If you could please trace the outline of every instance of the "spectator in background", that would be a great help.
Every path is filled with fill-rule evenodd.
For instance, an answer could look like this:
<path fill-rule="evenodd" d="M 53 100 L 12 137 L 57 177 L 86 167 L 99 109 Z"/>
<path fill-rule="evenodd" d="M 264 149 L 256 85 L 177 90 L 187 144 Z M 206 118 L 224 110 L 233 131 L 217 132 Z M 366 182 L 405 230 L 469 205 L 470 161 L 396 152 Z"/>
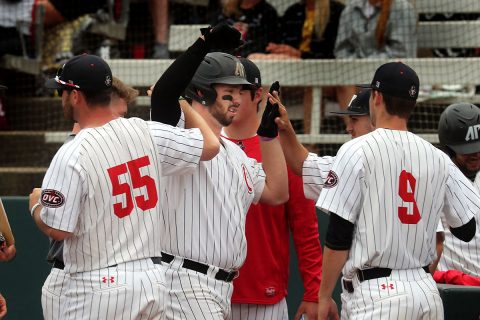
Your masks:
<path fill-rule="evenodd" d="M 253 54 L 249 56 L 253 59 L 268 58 L 286 58 L 321 59 L 334 58 L 334 48 L 337 35 L 340 16 L 345 5 L 335 0 L 302 0 L 288 7 L 284 15 L 280 20 L 280 32 L 279 43 L 272 42 L 267 45 L 266 50 L 269 54 Z"/>
<path fill-rule="evenodd" d="M 22 41 L 26 41 L 27 43 L 30 36 L 30 28 L 32 20 L 32 13 L 34 0 L 0 0 L 0 57 L 5 54 L 22 55 Z"/>
<path fill-rule="evenodd" d="M 71 21 L 76 19 L 81 16 L 89 13 L 93 13 L 106 6 L 106 0 L 84 0 L 80 1 L 70 0 L 37 0 L 37 5 L 43 5 L 45 9 L 44 24 L 48 27 L 67 21 Z"/>
<path fill-rule="evenodd" d="M 270 42 L 266 48 L 267 54 L 261 53 L 250 54 L 248 58 L 253 60 L 264 59 L 330 59 L 334 58 L 334 48 L 337 35 L 340 17 L 341 13 L 344 8 L 343 4 L 335 0 L 302 0 L 288 7 L 280 21 L 280 43 Z M 329 97 L 336 96 L 339 105 L 343 106 L 347 106 L 352 94 L 350 91 L 346 91 L 344 87 L 323 87 L 322 97 Z M 305 88 L 304 95 L 304 107 L 311 103 L 311 99 L 312 93 L 311 88 Z M 304 128 L 308 131 L 308 127 Z"/>
<path fill-rule="evenodd" d="M 349 0 L 341 15 L 339 28 L 334 51 L 335 57 L 342 59 L 379 58 L 385 59 L 415 57 L 417 52 L 417 15 L 411 3 L 406 0 Z M 356 90 L 354 86 L 347 86 L 344 93 L 348 97 L 353 95 Z M 344 106 L 347 104 L 342 104 L 339 106 Z"/>
<path fill-rule="evenodd" d="M 267 45 L 271 42 L 278 42 L 278 36 L 279 18 L 276 9 L 265 0 L 226 0 L 222 4 L 222 12 L 215 16 L 212 20 L 212 26 L 225 20 L 233 24 L 241 33 L 245 44 L 233 53 L 235 55 L 245 57 L 254 52 L 266 52 Z"/>
<path fill-rule="evenodd" d="M 152 58 L 155 59 L 169 59 L 168 44 L 168 33 L 169 25 L 168 4 L 168 0 L 150 0 L 151 11 L 152 15 L 154 34 L 154 42 Z"/>

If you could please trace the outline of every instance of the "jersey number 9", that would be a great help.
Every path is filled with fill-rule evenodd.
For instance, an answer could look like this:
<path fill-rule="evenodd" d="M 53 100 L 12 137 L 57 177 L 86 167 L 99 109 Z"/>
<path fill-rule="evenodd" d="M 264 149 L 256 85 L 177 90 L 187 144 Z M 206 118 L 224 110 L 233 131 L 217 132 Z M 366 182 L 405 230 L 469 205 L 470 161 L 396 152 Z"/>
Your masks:
<path fill-rule="evenodd" d="M 414 176 L 409 172 L 403 170 L 399 177 L 399 189 L 398 193 L 400 197 L 404 202 L 413 203 L 413 213 L 408 213 L 408 207 L 398 207 L 398 216 L 400 220 L 403 224 L 417 224 L 421 218 L 416 201 L 414 197 L 415 190 L 416 184 L 416 180 Z M 410 184 L 411 192 L 407 189 Z"/>
<path fill-rule="evenodd" d="M 156 188 L 155 180 L 151 177 L 147 175 L 141 176 L 140 168 L 150 165 L 150 161 L 148 156 L 144 156 L 116 166 L 107 169 L 112 185 L 112 196 L 124 194 L 126 201 L 126 205 L 124 208 L 121 203 L 113 203 L 114 214 L 120 218 L 130 215 L 134 208 L 132 187 L 134 189 L 145 187 L 148 198 L 143 195 L 135 196 L 135 202 L 137 207 L 145 211 L 154 208 L 158 201 L 158 194 Z M 131 185 L 126 182 L 124 183 L 120 183 L 119 176 L 128 172 L 130 174 L 131 180 Z"/>

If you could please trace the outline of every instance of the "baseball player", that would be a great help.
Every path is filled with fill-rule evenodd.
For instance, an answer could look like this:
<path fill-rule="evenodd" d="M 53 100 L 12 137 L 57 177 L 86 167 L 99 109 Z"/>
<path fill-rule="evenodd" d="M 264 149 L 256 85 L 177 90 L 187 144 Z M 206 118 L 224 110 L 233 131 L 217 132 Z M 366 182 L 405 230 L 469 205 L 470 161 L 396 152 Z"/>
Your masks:
<path fill-rule="evenodd" d="M 289 242 L 290 232 L 292 233 L 299 259 L 299 267 L 302 275 L 305 292 L 295 317 L 298 320 L 303 313 L 310 319 L 316 319 L 318 294 L 321 275 L 321 265 L 322 253 L 319 239 L 318 228 L 315 206 L 313 201 L 305 199 L 302 190 L 302 182 L 301 178 L 288 171 L 289 202 L 278 206 L 261 205 L 251 205 L 248 211 L 245 230 L 248 250 L 245 262 L 239 271 L 239 277 L 233 281 L 234 289 L 232 299 L 232 320 L 265 319 L 288 319 L 288 312 L 286 300 L 289 270 L 289 246 L 284 245 Z M 263 95 L 260 70 L 253 62 L 245 58 L 239 58 L 245 69 L 247 80 L 253 84 L 252 89 L 244 94 L 236 115 L 230 125 L 224 128 L 222 135 L 240 146 L 249 157 L 255 158 L 258 162 L 262 162 L 259 137 L 256 133 L 260 123 L 257 114 Z"/>
<path fill-rule="evenodd" d="M 185 95 L 192 100 L 192 107 L 200 113 L 221 140 L 220 153 L 210 161 L 202 162 L 193 174 L 183 176 L 181 180 L 168 179 L 164 185 L 162 214 L 164 219 L 161 229 L 162 258 L 167 287 L 166 319 L 229 319 L 231 313 L 230 300 L 233 289 L 232 281 L 238 274 L 238 270 L 245 260 L 246 252 L 245 225 L 246 214 L 250 204 L 260 202 L 277 205 L 288 200 L 288 192 L 286 166 L 280 145 L 273 130 L 268 130 L 264 121 L 258 129 L 261 142 L 263 166 L 247 156 L 235 143 L 220 137 L 221 127 L 228 126 L 236 115 L 244 94 L 251 94 L 242 87 L 252 85 L 246 80 L 244 67 L 237 58 L 225 53 L 217 52 L 207 53 L 209 49 L 209 35 L 199 39 L 184 53 L 177 58 L 156 84 L 152 96 L 152 119 L 172 108 L 168 103 L 177 104 L 178 97 L 186 86 Z M 237 30 L 225 28 L 236 43 L 241 37 Z M 170 112 L 169 116 L 177 123 L 182 114 Z M 273 118 L 267 118 L 269 124 L 273 124 Z M 194 76 L 189 82 L 186 75 L 190 75 Z"/>
<path fill-rule="evenodd" d="M 462 241 L 470 241 L 475 233 L 475 215 L 480 209 L 480 197 L 468 180 L 445 154 L 424 140 L 407 131 L 407 119 L 415 107 L 420 82 L 414 70 L 399 61 L 382 65 L 376 71 L 371 84 L 370 112 L 375 131 L 345 143 L 339 150 L 317 201 L 317 207 L 331 213 L 323 259 L 323 275 L 319 293 L 319 319 L 338 318 L 338 310 L 331 296 L 341 270 L 343 274 L 342 314 L 342 319 L 396 319 L 400 318 L 417 319 L 443 319 L 442 301 L 427 267 L 435 257 L 435 233 L 442 210 L 453 234 Z"/>
<path fill-rule="evenodd" d="M 285 108 L 279 100 L 280 107 L 280 118 L 278 122 L 281 143 L 285 156 L 287 164 L 296 175 L 302 176 L 303 182 L 304 194 L 309 199 L 317 201 L 335 157 L 327 156 L 318 157 L 316 153 L 310 153 L 298 140 Z M 347 116 L 349 119 L 346 130 L 354 139 L 370 132 L 374 129 L 369 116 L 369 100 L 371 90 L 365 89 L 352 97 L 350 102 L 345 111 L 331 113 Z"/>
<path fill-rule="evenodd" d="M 440 118 L 438 129 L 440 143 L 442 147 L 461 171 L 471 182 L 476 190 L 480 190 L 480 176 L 478 173 L 480 169 L 480 139 L 478 132 L 480 125 L 480 109 L 475 105 L 467 103 L 459 103 L 448 106 L 443 112 Z M 445 237 L 443 253 L 438 264 L 439 271 L 457 270 L 471 276 L 480 277 L 480 220 L 477 215 L 477 230 L 474 238 L 468 243 L 457 240 L 449 229 L 446 218 L 442 216 L 442 222 L 444 229 Z"/>
<path fill-rule="evenodd" d="M 47 256 L 47 260 L 53 267 L 42 288 L 42 295 L 41 300 L 44 319 L 60 319 L 60 308 L 66 288 L 66 282 L 68 275 L 64 272 L 63 249 L 63 241 L 57 241 L 50 238 L 50 247 Z M 124 84 L 120 79 L 113 77 L 112 85 L 111 102 L 110 104 L 113 111 L 121 118 L 126 114 L 128 105 L 138 96 L 138 91 Z M 79 124 L 75 123 L 70 134 L 65 143 L 72 141 L 76 135 L 80 130 Z"/>
<path fill-rule="evenodd" d="M 126 315 L 132 319 L 160 319 L 163 315 L 163 275 L 160 270 L 160 260 L 159 231 L 161 202 L 158 190 L 164 175 L 187 174 L 196 168 L 200 160 L 211 159 L 219 151 L 218 139 L 207 126 L 205 122 L 192 111 L 185 111 L 187 120 L 194 122 L 200 129 L 185 130 L 154 122 L 146 122 L 138 118 L 122 119 L 110 109 L 112 77 L 108 64 L 98 57 L 90 55 L 79 55 L 69 60 L 54 79 L 47 81 L 46 87 L 61 90 L 63 110 L 67 118 L 77 121 L 81 129 L 74 140 L 62 146 L 53 159 L 42 184 L 40 202 L 36 201 L 41 191 L 36 188 L 31 196 L 30 207 L 32 216 L 39 229 L 51 238 L 64 241 L 64 272 L 68 275 L 65 296 L 61 308 L 61 319 L 115 319 Z"/>

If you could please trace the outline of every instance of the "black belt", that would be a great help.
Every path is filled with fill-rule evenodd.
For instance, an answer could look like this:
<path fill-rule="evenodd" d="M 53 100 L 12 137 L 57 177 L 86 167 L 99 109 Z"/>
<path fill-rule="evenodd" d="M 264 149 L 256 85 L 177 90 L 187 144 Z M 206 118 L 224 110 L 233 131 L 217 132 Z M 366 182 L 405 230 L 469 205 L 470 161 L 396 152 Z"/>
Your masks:
<path fill-rule="evenodd" d="M 388 268 L 384 268 L 376 267 L 377 268 L 372 268 L 368 269 L 360 270 L 357 271 L 358 278 L 360 282 L 383 277 L 387 277 L 391 275 L 392 269 Z M 349 293 L 353 293 L 354 290 L 352 280 L 341 279 L 344 287 Z M 427 273 L 429 273 L 429 269 L 427 265 L 421 268 Z"/>
<path fill-rule="evenodd" d="M 53 263 L 53 268 L 55 268 L 63 270 L 65 266 L 63 262 L 58 260 L 54 260 Z M 160 257 L 152 257 L 150 258 L 154 264 L 161 264 L 162 260 L 162 258 Z M 117 265 L 116 263 L 115 265 L 109 266 L 109 268 L 112 267 L 116 267 Z"/>
<path fill-rule="evenodd" d="M 209 269 L 209 265 L 194 261 L 189 259 L 183 258 L 182 267 L 191 270 L 199 272 L 206 275 Z M 230 282 L 237 277 L 239 271 L 227 271 L 223 269 L 219 269 L 215 275 L 215 279 L 220 280 L 226 282 Z M 162 256 L 161 258 L 162 262 L 170 263 L 176 258 L 172 255 L 162 252 Z"/>
<path fill-rule="evenodd" d="M 63 262 L 58 260 L 54 260 L 53 263 L 53 268 L 55 268 L 63 270 L 65 266 Z"/>

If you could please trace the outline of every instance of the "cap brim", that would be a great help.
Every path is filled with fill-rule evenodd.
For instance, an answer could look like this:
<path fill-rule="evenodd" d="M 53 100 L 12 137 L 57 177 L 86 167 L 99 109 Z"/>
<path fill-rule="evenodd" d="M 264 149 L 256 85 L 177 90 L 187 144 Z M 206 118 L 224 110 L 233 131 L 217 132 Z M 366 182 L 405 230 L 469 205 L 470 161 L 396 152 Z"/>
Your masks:
<path fill-rule="evenodd" d="M 358 84 L 354 86 L 361 88 L 365 88 L 372 89 L 372 85 L 370 84 Z"/>
<path fill-rule="evenodd" d="M 356 112 L 345 110 L 347 111 L 334 111 L 330 112 L 330 114 L 347 115 L 364 116 L 370 115 L 368 114 L 370 113 L 360 112 Z"/>
<path fill-rule="evenodd" d="M 253 85 L 245 79 L 240 77 L 236 77 L 232 76 L 233 77 L 229 77 L 218 79 L 214 82 L 220 84 L 237 85 Z"/>
<path fill-rule="evenodd" d="M 59 83 L 54 79 L 48 79 L 45 83 L 44 87 L 51 89 L 64 89 L 65 87 L 65 86 Z"/>
<path fill-rule="evenodd" d="M 480 152 L 480 141 L 478 141 L 474 143 L 467 143 L 459 145 L 453 146 L 449 146 L 455 153 L 460 154 L 468 154 Z"/>

